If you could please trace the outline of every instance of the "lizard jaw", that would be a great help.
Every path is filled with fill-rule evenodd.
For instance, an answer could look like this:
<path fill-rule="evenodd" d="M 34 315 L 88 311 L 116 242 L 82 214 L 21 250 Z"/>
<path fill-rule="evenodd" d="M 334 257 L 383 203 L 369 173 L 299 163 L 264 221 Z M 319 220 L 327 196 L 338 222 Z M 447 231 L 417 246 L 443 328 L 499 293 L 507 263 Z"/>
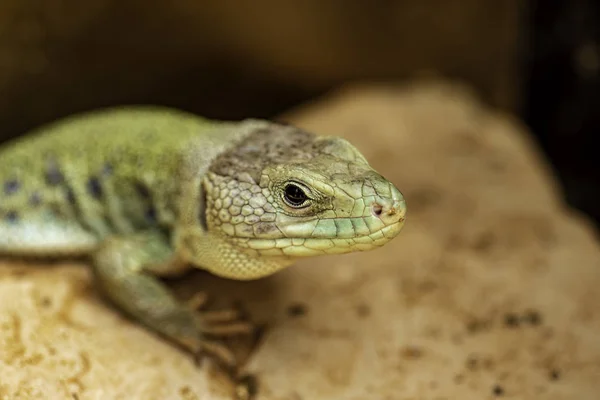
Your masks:
<path fill-rule="evenodd" d="M 333 254 L 341 254 L 359 251 L 368 251 L 382 246 L 399 234 L 405 224 L 405 218 L 401 218 L 396 222 L 369 234 L 348 238 L 290 238 L 262 239 L 240 238 L 232 238 L 236 245 L 243 247 L 247 251 L 256 255 L 270 257 L 306 257 Z"/>

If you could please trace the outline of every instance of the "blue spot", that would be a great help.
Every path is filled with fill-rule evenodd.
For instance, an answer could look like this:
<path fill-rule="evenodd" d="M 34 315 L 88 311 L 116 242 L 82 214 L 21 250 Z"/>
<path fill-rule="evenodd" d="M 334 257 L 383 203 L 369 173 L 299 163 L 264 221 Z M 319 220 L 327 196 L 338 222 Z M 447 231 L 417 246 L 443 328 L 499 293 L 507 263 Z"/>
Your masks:
<path fill-rule="evenodd" d="M 103 193 L 102 187 L 98 178 L 96 177 L 90 177 L 87 183 L 87 187 L 88 191 L 94 198 L 98 199 L 102 197 Z"/>
<path fill-rule="evenodd" d="M 152 223 L 155 222 L 156 222 L 156 212 L 154 208 L 152 207 L 151 207 L 146 210 L 145 217 L 147 221 Z"/>
<path fill-rule="evenodd" d="M 64 181 L 64 177 L 58 167 L 55 163 L 50 163 L 47 168 L 45 176 L 46 180 L 49 185 L 57 185 L 63 182 Z"/>
<path fill-rule="evenodd" d="M 42 200 L 41 196 L 38 192 L 34 192 L 34 193 L 30 195 L 29 200 L 29 204 L 32 206 L 36 206 L 40 205 Z"/>
<path fill-rule="evenodd" d="M 11 195 L 15 193 L 19 190 L 20 186 L 20 182 L 15 179 L 7 181 L 4 184 L 4 191 L 5 195 Z"/>
<path fill-rule="evenodd" d="M 6 212 L 5 216 L 4 216 L 6 221 L 12 224 L 17 223 L 19 218 L 17 212 L 13 210 Z"/>

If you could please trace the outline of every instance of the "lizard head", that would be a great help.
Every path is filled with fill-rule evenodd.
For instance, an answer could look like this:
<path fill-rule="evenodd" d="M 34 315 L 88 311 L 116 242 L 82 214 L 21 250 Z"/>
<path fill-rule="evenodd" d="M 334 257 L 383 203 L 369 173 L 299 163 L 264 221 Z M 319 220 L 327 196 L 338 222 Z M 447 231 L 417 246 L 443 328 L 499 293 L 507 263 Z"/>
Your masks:
<path fill-rule="evenodd" d="M 250 253 L 261 256 L 284 257 L 300 257 L 368 250 L 384 245 L 398 234 L 404 225 L 406 206 L 403 196 L 395 186 L 371 168 L 361 153 L 345 139 L 334 137 L 320 137 L 290 126 L 252 121 L 257 126 L 243 141 L 214 161 L 205 179 L 206 207 L 206 223 L 211 232 L 219 232 L 230 242 Z"/>

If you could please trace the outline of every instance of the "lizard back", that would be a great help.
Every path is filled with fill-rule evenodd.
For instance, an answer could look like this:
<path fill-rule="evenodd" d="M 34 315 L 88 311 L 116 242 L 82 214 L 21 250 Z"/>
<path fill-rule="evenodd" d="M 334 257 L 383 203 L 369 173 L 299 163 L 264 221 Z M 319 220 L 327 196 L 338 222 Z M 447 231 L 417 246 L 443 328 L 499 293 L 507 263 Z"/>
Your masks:
<path fill-rule="evenodd" d="M 183 150 L 201 140 L 203 133 L 214 128 L 217 123 L 183 112 L 159 108 L 142 107 L 106 110 L 74 116 L 42 128 L 0 147 L 0 254 L 81 254 L 92 250 L 101 239 L 111 234 L 126 234 L 145 229 L 168 229 L 174 223 L 178 190 L 177 174 Z M 211 157 L 209 143 L 201 154 Z"/>

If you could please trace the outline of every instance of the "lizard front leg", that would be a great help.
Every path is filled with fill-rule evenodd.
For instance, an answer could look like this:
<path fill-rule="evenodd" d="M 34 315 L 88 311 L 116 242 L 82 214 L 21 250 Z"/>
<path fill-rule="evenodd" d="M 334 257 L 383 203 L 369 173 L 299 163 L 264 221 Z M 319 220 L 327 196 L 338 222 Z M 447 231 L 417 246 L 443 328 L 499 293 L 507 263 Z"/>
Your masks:
<path fill-rule="evenodd" d="M 201 313 L 196 312 L 195 307 L 199 305 L 196 297 L 191 304 L 185 304 L 177 300 L 166 286 L 153 273 L 165 273 L 176 258 L 165 237 L 157 233 L 152 232 L 123 237 L 113 237 L 106 239 L 93 256 L 93 268 L 98 285 L 103 294 L 128 315 L 148 328 L 197 355 L 208 353 L 230 371 L 236 367 L 235 357 L 229 349 L 216 340 L 206 337 L 227 336 L 252 333 L 254 328 L 248 323 L 235 321 L 236 316 L 229 313 L 230 324 L 213 325 L 220 318 L 209 318 L 210 313 L 203 317 Z"/>

